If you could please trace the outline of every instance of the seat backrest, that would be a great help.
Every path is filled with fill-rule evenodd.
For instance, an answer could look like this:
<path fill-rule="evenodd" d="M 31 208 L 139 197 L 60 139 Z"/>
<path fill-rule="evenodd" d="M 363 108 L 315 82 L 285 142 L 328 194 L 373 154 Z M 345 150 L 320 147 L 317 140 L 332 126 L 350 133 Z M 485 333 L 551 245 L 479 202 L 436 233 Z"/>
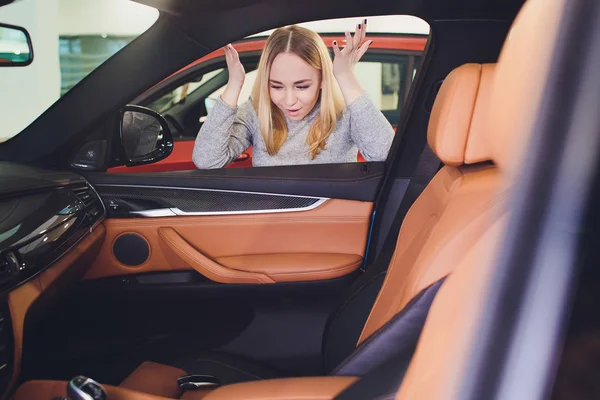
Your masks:
<path fill-rule="evenodd" d="M 470 349 L 474 348 L 478 322 L 482 315 L 482 302 L 487 288 L 494 284 L 490 280 L 493 271 L 495 254 L 499 252 L 501 241 L 510 212 L 510 203 L 506 202 L 503 208 L 487 222 L 488 228 L 470 250 L 462 262 L 443 284 L 432 304 L 414 355 L 395 399 L 460 399 L 460 377 L 464 372 Z M 520 12 L 506 40 L 495 71 L 490 98 L 486 141 L 500 178 L 500 190 L 494 194 L 494 199 L 503 198 L 515 181 L 528 142 L 533 133 L 535 119 L 542 100 L 543 89 L 550 69 L 552 49 L 556 40 L 561 15 L 566 6 L 566 0 L 547 2 L 540 0 L 529 0 Z"/>
<path fill-rule="evenodd" d="M 401 227 L 396 247 L 384 283 L 362 332 L 358 344 L 364 341 L 385 324 L 423 290 L 451 273 L 485 227 L 481 222 L 483 216 L 495 205 L 491 196 L 496 192 L 499 181 L 495 166 L 486 162 L 491 158 L 484 139 L 485 133 L 484 125 L 489 97 L 489 87 L 495 68 L 494 64 L 466 64 L 452 71 L 444 81 L 435 102 L 428 128 L 428 145 L 445 165 L 435 176 L 409 210 Z"/>
<path fill-rule="evenodd" d="M 333 375 L 363 375 L 389 357 L 404 353 L 410 359 L 432 300 L 443 279 L 451 273 L 478 238 L 488 228 L 486 216 L 500 205 L 501 200 L 494 197 L 499 187 L 500 181 L 496 166 L 489 162 L 491 155 L 485 139 L 485 125 L 492 77 L 494 73 L 495 64 L 466 64 L 450 72 L 440 89 L 433 108 L 428 130 L 428 144 L 445 165 L 436 175 L 411 207 L 404 219 L 387 273 L 358 340 L 354 338 L 357 349 L 334 369 Z"/>

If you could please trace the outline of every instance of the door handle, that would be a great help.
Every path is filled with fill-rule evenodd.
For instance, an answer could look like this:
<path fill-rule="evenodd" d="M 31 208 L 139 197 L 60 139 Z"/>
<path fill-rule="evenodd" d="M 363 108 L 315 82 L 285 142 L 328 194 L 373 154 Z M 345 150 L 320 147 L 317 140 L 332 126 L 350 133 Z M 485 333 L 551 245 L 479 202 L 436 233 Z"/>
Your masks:
<path fill-rule="evenodd" d="M 260 273 L 240 271 L 228 268 L 212 260 L 197 250 L 193 247 L 171 227 L 162 227 L 158 229 L 158 235 L 168 248 L 190 266 L 204 276 L 213 281 L 221 283 L 245 283 L 258 284 L 275 283 L 275 281 L 264 274 Z"/>

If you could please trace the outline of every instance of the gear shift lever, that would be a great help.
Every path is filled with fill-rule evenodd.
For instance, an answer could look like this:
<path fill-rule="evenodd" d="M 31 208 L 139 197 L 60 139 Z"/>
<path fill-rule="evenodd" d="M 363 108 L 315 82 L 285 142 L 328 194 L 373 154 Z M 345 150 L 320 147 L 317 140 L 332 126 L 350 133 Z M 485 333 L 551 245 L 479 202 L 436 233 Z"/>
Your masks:
<path fill-rule="evenodd" d="M 108 396 L 105 389 L 97 382 L 84 376 L 77 376 L 67 383 L 67 398 L 70 400 L 108 400 Z"/>

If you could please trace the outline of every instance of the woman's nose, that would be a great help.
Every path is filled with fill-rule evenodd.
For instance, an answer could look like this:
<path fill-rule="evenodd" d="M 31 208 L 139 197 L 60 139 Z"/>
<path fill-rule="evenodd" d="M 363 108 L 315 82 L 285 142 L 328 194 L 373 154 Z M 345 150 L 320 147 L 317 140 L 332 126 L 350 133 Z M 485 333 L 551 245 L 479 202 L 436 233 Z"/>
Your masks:
<path fill-rule="evenodd" d="M 292 106 L 296 103 L 297 99 L 293 91 L 294 90 L 286 90 L 285 99 L 284 98 L 286 106 Z"/>

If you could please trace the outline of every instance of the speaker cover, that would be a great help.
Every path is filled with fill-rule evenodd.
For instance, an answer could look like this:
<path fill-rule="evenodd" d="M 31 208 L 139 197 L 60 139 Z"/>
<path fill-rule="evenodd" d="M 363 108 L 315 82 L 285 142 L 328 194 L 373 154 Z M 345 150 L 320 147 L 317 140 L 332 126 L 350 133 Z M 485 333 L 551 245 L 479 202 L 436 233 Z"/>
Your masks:
<path fill-rule="evenodd" d="M 122 264 L 130 266 L 138 266 L 147 261 L 150 253 L 148 242 L 141 235 L 133 233 L 126 233 L 117 237 L 117 238 L 113 244 L 113 253 L 116 259 Z"/>

